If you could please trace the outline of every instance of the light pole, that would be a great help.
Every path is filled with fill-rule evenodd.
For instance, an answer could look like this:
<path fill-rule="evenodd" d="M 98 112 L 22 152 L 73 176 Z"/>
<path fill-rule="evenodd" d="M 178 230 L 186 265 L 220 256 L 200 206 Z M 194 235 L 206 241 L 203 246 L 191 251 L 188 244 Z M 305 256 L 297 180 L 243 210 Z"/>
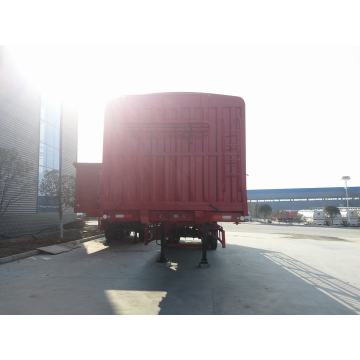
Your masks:
<path fill-rule="evenodd" d="M 349 207 L 348 194 L 347 181 L 349 181 L 351 179 L 350 176 L 342 176 L 342 179 L 345 183 L 346 200 L 347 204 L 347 217 L 348 225 L 350 224 L 350 220 Z"/>

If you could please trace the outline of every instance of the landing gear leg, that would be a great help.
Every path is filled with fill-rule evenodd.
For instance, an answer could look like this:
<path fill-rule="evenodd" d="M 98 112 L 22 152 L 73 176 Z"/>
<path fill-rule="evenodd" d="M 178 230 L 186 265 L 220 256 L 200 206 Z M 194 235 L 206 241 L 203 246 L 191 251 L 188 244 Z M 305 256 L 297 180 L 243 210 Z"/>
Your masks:
<path fill-rule="evenodd" d="M 207 258 L 208 240 L 208 236 L 206 235 L 204 235 L 201 240 L 202 246 L 202 257 L 200 262 L 198 266 L 199 268 L 203 266 L 209 267 L 209 264 Z"/>
<path fill-rule="evenodd" d="M 166 263 L 167 261 L 166 257 L 165 256 L 165 239 L 164 230 L 162 227 L 161 232 L 161 247 L 160 256 L 157 262 L 162 263 Z"/>

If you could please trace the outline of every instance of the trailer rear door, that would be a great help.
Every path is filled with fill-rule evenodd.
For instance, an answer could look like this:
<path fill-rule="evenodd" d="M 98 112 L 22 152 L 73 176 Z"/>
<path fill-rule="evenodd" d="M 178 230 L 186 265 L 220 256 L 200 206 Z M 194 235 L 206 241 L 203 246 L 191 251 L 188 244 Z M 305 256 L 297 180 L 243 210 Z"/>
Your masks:
<path fill-rule="evenodd" d="M 188 93 L 165 93 L 157 94 L 129 96 L 115 101 L 109 105 L 105 118 L 102 193 L 102 207 L 106 210 L 182 210 L 235 211 L 247 215 L 245 155 L 245 112 L 243 99 L 236 97 L 210 94 Z"/>

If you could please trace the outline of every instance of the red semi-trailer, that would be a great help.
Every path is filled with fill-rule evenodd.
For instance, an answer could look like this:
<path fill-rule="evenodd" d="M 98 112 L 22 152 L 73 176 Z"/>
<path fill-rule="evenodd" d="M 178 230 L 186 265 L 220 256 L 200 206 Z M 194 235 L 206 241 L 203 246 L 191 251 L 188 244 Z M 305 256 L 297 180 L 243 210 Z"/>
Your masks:
<path fill-rule="evenodd" d="M 187 236 L 200 238 L 202 243 L 202 258 L 200 264 L 207 264 L 206 253 L 208 249 L 216 249 L 218 241 L 225 247 L 225 232 L 218 222 L 241 222 L 247 214 L 245 152 L 245 104 L 241 97 L 201 93 L 158 93 L 154 94 L 125 96 L 108 103 L 105 114 L 103 156 L 102 164 L 76 163 L 76 202 L 75 211 L 99 217 L 101 227 L 109 244 L 120 239 L 130 232 L 135 232 L 146 244 L 154 240 L 161 240 L 160 262 L 166 261 L 164 252 L 166 244 L 178 244 L 181 237 Z"/>

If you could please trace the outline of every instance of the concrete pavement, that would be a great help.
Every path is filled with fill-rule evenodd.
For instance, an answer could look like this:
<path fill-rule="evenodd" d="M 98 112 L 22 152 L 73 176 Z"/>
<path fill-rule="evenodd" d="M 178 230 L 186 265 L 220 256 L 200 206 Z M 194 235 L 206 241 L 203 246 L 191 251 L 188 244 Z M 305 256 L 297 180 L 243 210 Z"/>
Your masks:
<path fill-rule="evenodd" d="M 72 251 L 54 256 L 39 255 L 12 263 L 0 265 L 0 314 L 360 314 L 360 229 L 311 228 L 280 225 L 262 225 L 244 224 L 238 226 L 227 224 L 227 248 L 209 253 L 210 268 L 196 269 L 200 256 L 200 249 L 169 249 L 167 255 L 170 261 L 167 265 L 155 263 L 160 250 L 157 245 L 125 244 L 109 249 L 99 240 L 91 241 Z"/>

